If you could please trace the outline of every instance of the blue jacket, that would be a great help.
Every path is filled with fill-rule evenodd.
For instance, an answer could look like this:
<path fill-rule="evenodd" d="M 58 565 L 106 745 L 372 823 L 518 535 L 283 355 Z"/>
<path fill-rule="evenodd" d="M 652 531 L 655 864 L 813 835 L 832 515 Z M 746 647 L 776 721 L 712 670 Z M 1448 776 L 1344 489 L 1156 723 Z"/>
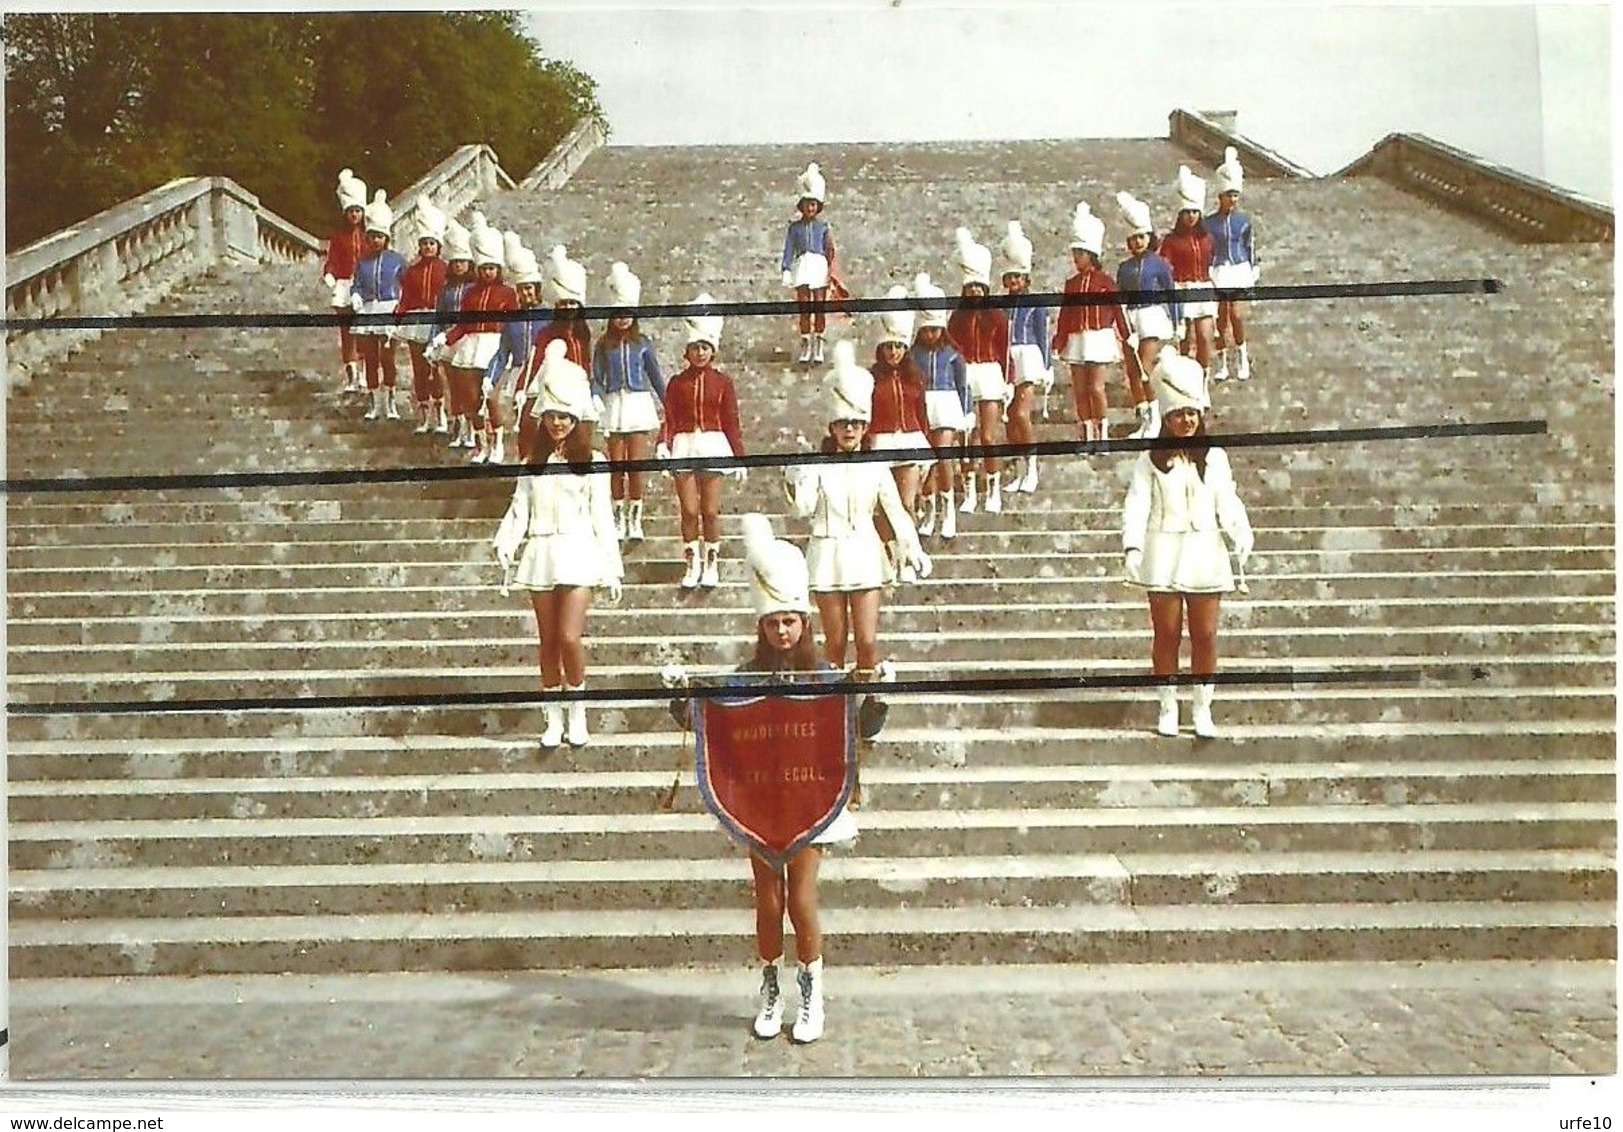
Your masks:
<path fill-rule="evenodd" d="M 830 232 L 828 224 L 819 216 L 810 220 L 797 219 L 788 226 L 782 258 L 781 270 L 789 272 L 796 258 L 811 251 L 827 257 Z"/>
<path fill-rule="evenodd" d="M 352 284 L 353 291 L 368 302 L 385 301 L 397 301 L 401 298 L 403 277 L 406 269 L 406 260 L 398 251 L 386 247 L 378 255 L 362 258 L 357 264 Z"/>
<path fill-rule="evenodd" d="M 543 307 L 526 308 L 527 318 L 505 323 L 502 330 L 500 344 L 496 353 L 487 366 L 484 377 L 493 387 L 499 384 L 508 370 L 521 368 L 528 362 L 531 348 L 536 339 L 552 320 L 550 309 Z"/>
<path fill-rule="evenodd" d="M 1145 252 L 1142 256 L 1128 258 L 1119 265 L 1117 276 L 1117 286 L 1120 291 L 1175 291 L 1171 265 L 1156 253 Z M 1124 295 L 1121 304 L 1124 310 L 1133 310 L 1159 305 L 1167 306 L 1170 319 L 1176 324 L 1181 315 L 1181 304 L 1174 299 L 1166 303 L 1144 300 L 1133 302 Z"/>
<path fill-rule="evenodd" d="M 972 410 L 965 363 L 960 353 L 943 338 L 942 343 L 933 350 L 917 344 L 908 351 L 923 378 L 926 392 L 939 391 L 954 391 L 958 394 L 963 412 L 967 414 Z"/>
<path fill-rule="evenodd" d="M 1251 222 L 1249 217 L 1236 210 L 1225 216 L 1218 212 L 1204 217 L 1204 224 L 1212 239 L 1213 245 L 1211 266 L 1254 263 L 1253 235 Z"/>
<path fill-rule="evenodd" d="M 447 334 L 455 325 L 455 317 L 460 312 L 462 299 L 466 290 L 474 284 L 475 280 L 471 275 L 464 279 L 445 283 L 437 300 L 435 309 L 437 316 L 432 327 L 433 336 Z"/>
<path fill-rule="evenodd" d="M 666 385 L 652 342 L 640 333 L 636 339 L 611 345 L 606 338 L 600 338 L 594 346 L 590 378 L 593 391 L 602 398 L 620 391 L 652 391 L 663 404 Z"/>
<path fill-rule="evenodd" d="M 1027 307 L 1009 308 L 1009 344 L 1011 348 L 1017 345 L 1036 345 L 1040 348 L 1044 366 L 1051 366 L 1050 345 L 1046 307 Z"/>

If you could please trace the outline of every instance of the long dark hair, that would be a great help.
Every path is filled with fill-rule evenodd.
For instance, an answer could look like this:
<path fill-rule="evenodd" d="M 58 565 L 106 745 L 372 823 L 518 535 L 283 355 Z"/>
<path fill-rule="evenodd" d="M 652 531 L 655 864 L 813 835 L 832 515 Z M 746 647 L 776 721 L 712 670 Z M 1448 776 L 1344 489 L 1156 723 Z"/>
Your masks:
<path fill-rule="evenodd" d="M 922 389 L 924 381 L 922 373 L 912 358 L 908 347 L 904 345 L 901 360 L 893 365 L 881 361 L 878 357 L 878 346 L 876 346 L 875 360 L 871 370 L 876 379 L 888 378 L 893 372 L 899 376 L 904 384 L 915 383 Z"/>
<path fill-rule="evenodd" d="M 1153 465 L 1161 472 L 1166 472 L 1174 455 L 1182 453 L 1194 462 L 1199 476 L 1203 481 L 1210 442 L 1206 428 L 1206 413 L 1202 411 L 1199 423 L 1193 435 L 1187 443 L 1174 446 L 1157 444 L 1150 448 L 1150 457 Z M 1163 417 L 1157 440 L 1171 438 L 1168 421 Z"/>
<path fill-rule="evenodd" d="M 575 472 L 587 471 L 592 460 L 595 428 L 590 421 L 577 420 L 576 425 L 560 444 L 555 447 L 545 432 L 543 424 L 530 451 L 527 466 L 542 466 L 554 452 L 558 452 Z"/>
<path fill-rule="evenodd" d="M 1209 235 L 1208 231 L 1204 224 L 1203 216 L 1199 214 L 1198 210 L 1180 210 L 1179 217 L 1174 220 L 1173 228 L 1169 235 L 1177 234 L 1184 232 L 1200 235 Z M 1196 218 L 1193 224 L 1186 229 L 1179 229 L 1179 223 L 1183 211 L 1191 211 L 1196 212 Z"/>
<path fill-rule="evenodd" d="M 633 317 L 629 326 L 623 329 L 615 328 L 612 324 L 613 318 L 622 316 L 613 316 L 606 322 L 598 343 L 602 346 L 613 346 L 625 342 L 636 342 L 642 338 L 639 319 Z"/>
<path fill-rule="evenodd" d="M 570 353 L 570 360 L 589 367 L 591 355 L 591 335 L 589 325 L 582 315 L 580 307 L 569 307 L 562 310 L 553 310 L 552 325 L 558 328 L 555 336 L 565 339 L 575 347 Z"/>
<path fill-rule="evenodd" d="M 811 672 L 819 668 L 819 658 L 816 651 L 810 618 L 807 614 L 801 613 L 802 631 L 798 643 L 788 650 L 779 650 L 768 641 L 758 619 L 757 626 L 757 639 L 754 653 L 749 667 L 754 670 L 766 672 L 784 671 Z"/>

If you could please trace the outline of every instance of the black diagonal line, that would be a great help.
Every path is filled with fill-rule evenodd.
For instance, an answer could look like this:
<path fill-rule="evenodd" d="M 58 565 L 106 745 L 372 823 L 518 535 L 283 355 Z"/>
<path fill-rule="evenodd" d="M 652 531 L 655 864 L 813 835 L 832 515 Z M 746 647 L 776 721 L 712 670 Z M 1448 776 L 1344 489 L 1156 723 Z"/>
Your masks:
<path fill-rule="evenodd" d="M 1169 683 L 1297 687 L 1321 685 L 1421 686 L 1454 687 L 1484 682 L 1491 673 L 1484 665 L 1400 665 L 1368 670 L 1320 669 L 1279 669 L 1165 677 L 1148 674 L 1122 674 L 963 678 L 867 683 L 726 686 L 595 688 L 565 694 L 516 691 L 198 698 L 159 701 L 143 700 L 8 702 L 7 713 L 16 716 L 112 714 L 169 714 L 238 711 L 317 711 L 368 708 L 389 709 L 524 706 L 579 700 L 595 703 L 663 703 L 673 698 L 712 699 L 769 691 L 773 695 L 877 694 L 887 698 L 921 694 L 992 696 L 1008 692 L 1064 692 L 1146 689 Z"/>
<path fill-rule="evenodd" d="M 1015 444 L 960 446 L 943 450 L 926 447 L 835 453 L 773 453 L 741 457 L 704 457 L 607 461 L 576 468 L 563 462 L 532 466 L 518 464 L 292 471 L 23 478 L 3 480 L 3 494 L 10 495 L 402 483 L 516 478 L 529 475 L 563 475 L 583 472 L 674 472 L 777 468 L 805 465 L 878 462 L 884 463 L 1030 455 L 1049 456 L 1090 456 L 1134 453 L 1154 447 L 1186 448 L 1204 442 L 1228 448 L 1261 448 L 1392 441 L 1430 441 L 1470 437 L 1543 435 L 1548 423 L 1534 418 L 1502 421 L 1210 435 L 1204 441 L 1174 438 L 1039 442 L 1027 445 Z"/>
<path fill-rule="evenodd" d="M 992 295 L 978 301 L 980 306 L 1001 309 L 1041 306 L 1047 308 L 1180 303 L 1221 299 L 1256 302 L 1494 294 L 1504 290 L 1502 280 L 1487 278 L 1281 285 L 1231 289 L 1212 288 L 1123 290 L 1107 294 L 1028 293 L 1021 295 Z M 3 325 L 7 335 L 56 330 L 99 329 L 262 329 L 376 325 L 441 325 L 459 323 L 524 321 L 549 312 L 544 307 L 510 311 L 439 313 L 431 311 L 369 315 L 347 312 L 264 312 L 239 314 L 204 314 L 63 315 L 38 318 L 6 318 Z M 803 308 L 795 299 L 784 300 L 655 304 L 626 307 L 596 306 L 580 308 L 581 317 L 600 319 L 630 315 L 644 320 L 715 316 L 737 317 L 793 315 Z M 853 298 L 812 304 L 825 309 L 863 313 L 911 310 L 956 310 L 962 298 L 923 299 Z"/>

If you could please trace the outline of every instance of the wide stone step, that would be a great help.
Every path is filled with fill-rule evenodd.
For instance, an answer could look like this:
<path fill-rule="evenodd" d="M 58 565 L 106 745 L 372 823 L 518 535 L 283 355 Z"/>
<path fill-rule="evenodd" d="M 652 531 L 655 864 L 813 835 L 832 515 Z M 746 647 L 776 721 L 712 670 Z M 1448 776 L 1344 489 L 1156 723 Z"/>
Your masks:
<path fill-rule="evenodd" d="M 260 625 L 242 639 L 220 633 L 235 622 L 206 622 L 218 634 L 200 641 L 176 640 L 175 628 L 153 618 L 145 639 L 114 643 L 86 643 L 95 624 L 61 625 L 52 643 L 22 644 L 37 623 L 11 622 L 7 666 L 12 676 L 59 676 L 63 669 L 61 650 L 72 636 L 76 674 L 118 672 L 136 668 L 145 672 L 205 672 L 247 665 L 264 672 L 349 667 L 363 670 L 464 669 L 490 664 L 509 665 L 534 655 L 535 629 L 514 616 L 485 627 L 501 633 L 485 637 L 468 627 L 427 642 L 382 631 L 371 634 L 345 622 L 304 622 L 311 636 L 264 640 L 268 627 Z M 1612 656 L 1615 646 L 1611 626 L 1454 626 L 1408 631 L 1348 624 L 1290 638 L 1251 628 L 1228 629 L 1222 636 L 1225 653 L 1257 661 L 1383 655 L 1430 663 L 1441 655 L 1511 657 L 1545 655 Z M 618 682 L 647 671 L 654 658 L 673 656 L 704 658 L 707 663 L 744 662 L 752 645 L 737 635 L 708 635 L 682 638 L 594 634 L 588 647 L 592 672 Z M 1096 661 L 1143 662 L 1149 630 L 1106 631 L 1080 626 L 1073 630 L 1031 631 L 1021 634 L 1018 666 L 1074 666 L 1080 654 Z M 1011 642 L 976 631 L 946 631 L 938 633 L 885 633 L 885 648 L 914 679 L 928 678 L 932 665 L 1010 663 Z M 129 636 L 141 630 L 125 624 Z"/>
<path fill-rule="evenodd" d="M 1585 849 L 1613 845 L 1616 808 L 1610 803 L 1512 803 L 1281 806 L 1068 808 L 943 810 L 861 809 L 862 852 L 885 856 L 1046 853 L 1214 852 L 1373 849 Z M 197 865 L 279 865 L 628 858 L 713 856 L 726 840 L 707 813 L 491 815 L 385 818 L 274 818 L 87 821 L 10 824 L 9 865 L 15 869 Z"/>
<path fill-rule="evenodd" d="M 1184 962 L 1427 960 L 1442 952 L 1454 959 L 1614 959 L 1615 925 L 1610 905 L 1590 902 L 1317 903 L 1278 905 L 1014 908 L 823 908 L 822 927 L 847 964 Z M 423 914 L 17 922 L 10 932 L 10 973 L 13 978 L 273 972 L 298 973 L 680 967 L 751 952 L 754 925 L 746 909 Z"/>
<path fill-rule="evenodd" d="M 579 748 L 547 752 L 538 747 L 536 713 L 515 708 L 484 713 L 470 709 L 429 713 L 372 711 L 301 716 L 291 712 L 225 712 L 208 716 L 206 726 L 185 715 L 12 717 L 8 722 L 8 781 L 54 783 L 68 791 L 74 779 L 186 781 L 213 777 L 271 779 L 308 776 L 445 775 L 521 773 L 652 774 L 661 794 L 693 763 L 693 737 L 670 726 L 649 732 L 622 732 Z M 1073 768 L 1082 775 L 1100 767 L 1157 767 L 1195 755 L 1215 773 L 1250 773 L 1255 765 L 1332 764 L 1356 778 L 1361 765 L 1379 766 L 1403 760 L 1418 774 L 1431 764 L 1472 760 L 1485 774 L 1506 760 L 1607 760 L 1613 757 L 1616 735 L 1612 718 L 1540 718 L 1508 721 L 1235 724 L 1224 718 L 1221 742 L 1163 738 L 1152 732 L 1153 710 L 1148 697 L 1117 726 L 887 727 L 863 755 L 863 765 L 885 774 L 888 768 L 972 773 L 1036 773 L 1031 767 Z"/>
<path fill-rule="evenodd" d="M 1577 759 L 1448 760 L 1414 766 L 1408 763 L 1321 763 L 1018 765 L 917 768 L 892 764 L 899 751 L 886 759 L 866 758 L 861 775 L 864 806 L 870 809 L 1112 807 L 1408 803 L 1602 801 L 1614 793 L 1612 762 Z M 609 814 L 648 811 L 674 781 L 662 771 L 557 769 L 534 771 L 258 778 L 138 779 L 78 779 L 60 782 L 14 781 L 8 789 L 8 818 L 14 822 L 228 818 L 388 817 L 527 814 Z M 682 788 L 692 799 L 693 775 L 682 772 Z"/>
<path fill-rule="evenodd" d="M 819 895 L 827 908 L 985 908 L 990 919 L 1006 908 L 1084 906 L 1119 908 L 1312 903 L 1330 888 L 1345 902 L 1609 902 L 1615 898 L 1616 875 L 1611 857 L 1592 851 L 1417 851 L 1411 852 L 1307 852 L 1282 856 L 1247 854 L 1030 855 L 878 858 L 833 853 L 820 866 Z M 200 905 L 210 908 L 209 918 L 311 915 L 342 908 L 347 915 L 501 913 L 522 909 L 621 911 L 634 908 L 738 909 L 749 905 L 749 880 L 736 859 L 501 862 L 466 864 L 149 868 L 12 871 L 9 876 L 11 923 L 195 916 Z"/>

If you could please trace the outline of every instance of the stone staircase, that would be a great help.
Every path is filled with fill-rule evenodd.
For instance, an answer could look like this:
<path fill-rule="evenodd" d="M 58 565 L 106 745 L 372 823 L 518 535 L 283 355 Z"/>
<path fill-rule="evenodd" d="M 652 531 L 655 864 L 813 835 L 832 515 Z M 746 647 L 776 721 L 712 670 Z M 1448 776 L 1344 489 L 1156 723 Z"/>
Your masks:
<path fill-rule="evenodd" d="M 1224 602 L 1223 671 L 1309 674 L 1220 690 L 1218 742 L 1158 739 L 1144 691 L 900 695 L 864 766 L 863 837 L 822 871 L 830 958 L 842 964 L 1614 958 L 1614 522 L 1609 248 L 1518 246 L 1374 181 L 1254 181 L 1246 187 L 1270 284 L 1499 277 L 1503 293 L 1465 297 L 1281 301 L 1252 307 L 1257 379 L 1215 387 L 1216 430 L 1230 433 L 1543 417 L 1549 435 L 1230 449 L 1258 537 L 1249 594 Z M 594 705 L 591 746 L 542 754 L 535 708 L 487 705 L 12 715 L 8 721 L 11 976 L 710 965 L 750 959 L 748 872 L 692 791 L 688 742 L 653 700 Z M 501 600 L 489 543 L 511 479 L 8 497 L 7 697 L 12 703 L 502 692 L 534 689 L 533 620 L 521 596 Z M 1018 216 L 1038 248 L 1037 287 L 1056 290 L 1065 275 L 1064 221 L 1079 198 L 1114 219 L 1109 194 L 1124 187 L 1166 209 L 1180 150 L 1161 140 L 996 145 L 600 151 L 557 193 L 498 195 L 484 211 L 540 249 L 565 241 L 598 288 L 615 257 L 634 265 L 649 303 L 780 298 L 776 258 L 795 173 L 814 157 L 831 173 L 830 216 L 852 284 L 868 296 L 923 269 L 950 287 L 951 228 L 966 222 L 987 242 Z M 332 330 L 191 330 L 114 332 L 11 393 L 8 477 L 445 466 L 457 458 L 405 422 L 360 422 L 361 403 L 338 393 Z M 1149 628 L 1141 595 L 1120 583 L 1117 524 L 1130 455 L 1046 460 L 1041 491 L 996 517 L 968 516 L 929 581 L 888 595 L 881 634 L 904 679 L 1146 672 Z M 774 472 L 728 491 L 722 586 L 711 595 L 680 595 L 674 500 L 653 481 L 646 543 L 629 550 L 625 600 L 588 617 L 593 689 L 645 688 L 665 661 L 714 665 L 740 659 L 750 629 L 734 516 L 752 507 L 783 515 Z M 786 450 L 785 433 L 819 430 L 820 380 L 792 368 L 787 317 L 731 318 L 719 361 L 738 381 L 750 451 Z M 318 291 L 310 267 L 221 268 L 172 295 L 164 311 L 231 313 L 310 308 Z M 680 353 L 679 323 L 651 325 L 668 368 Z M 1067 392 L 1039 439 L 1070 436 Z M 859 357 L 870 357 L 874 316 L 858 316 Z M 668 813 L 657 802 L 680 765 L 684 785 Z M 1418 665 L 1450 675 L 1393 679 Z"/>

